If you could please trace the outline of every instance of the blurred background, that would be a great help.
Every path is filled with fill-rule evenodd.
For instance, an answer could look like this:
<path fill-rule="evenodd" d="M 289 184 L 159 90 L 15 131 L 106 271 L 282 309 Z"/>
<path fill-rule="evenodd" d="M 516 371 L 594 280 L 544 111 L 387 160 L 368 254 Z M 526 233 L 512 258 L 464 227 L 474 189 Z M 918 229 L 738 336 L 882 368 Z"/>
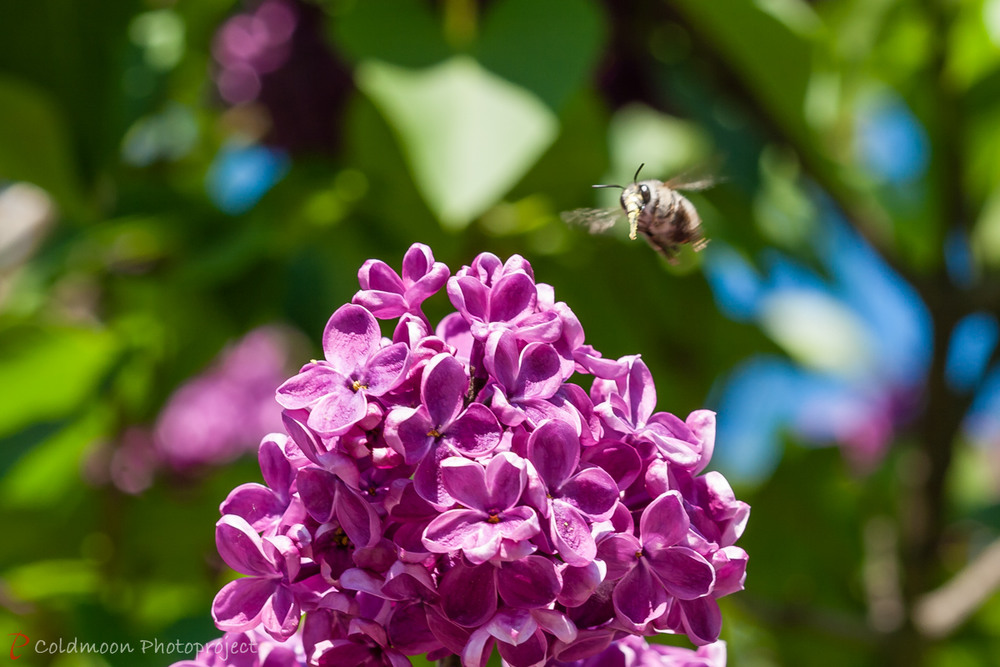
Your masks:
<path fill-rule="evenodd" d="M 214 552 L 218 504 L 240 482 L 261 481 L 254 453 L 262 435 L 277 427 L 273 388 L 319 350 L 319 337 L 329 315 L 357 291 L 356 269 L 371 256 L 397 267 L 407 246 L 422 241 L 455 271 L 481 251 L 523 255 L 577 314 L 591 343 L 607 357 L 641 353 L 657 381 L 658 408 L 682 415 L 704 406 L 720 413 L 715 461 L 754 511 L 741 545 L 751 554 L 746 591 L 721 601 L 731 667 L 823 665 L 993 665 L 1000 648 L 1000 368 L 997 363 L 1000 247 L 1000 0 L 634 0 L 245 0 L 0 1 L 0 518 L 0 638 L 51 642 L 207 641 L 219 635 L 210 619 L 211 599 L 231 574 Z M 692 194 L 711 244 L 671 266 L 621 226 L 600 237 L 562 223 L 561 210 L 618 205 L 616 190 L 591 190 L 593 183 L 627 183 L 642 162 L 644 178 L 713 175 L 716 187 Z M 24 653 L 18 665 L 164 665 L 192 656 L 161 651 L 143 654 Z M 426 305 L 432 321 L 449 309 L 441 294 Z"/>

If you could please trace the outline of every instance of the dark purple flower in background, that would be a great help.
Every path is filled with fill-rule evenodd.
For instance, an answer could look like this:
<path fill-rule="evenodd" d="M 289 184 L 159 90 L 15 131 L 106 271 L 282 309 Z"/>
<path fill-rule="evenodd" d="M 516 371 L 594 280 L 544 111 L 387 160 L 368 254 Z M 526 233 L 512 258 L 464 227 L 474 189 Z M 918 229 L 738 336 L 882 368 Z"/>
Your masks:
<path fill-rule="evenodd" d="M 262 434 L 280 429 L 280 410 L 273 403 L 273 383 L 287 372 L 290 353 L 289 334 L 280 329 L 267 327 L 252 331 L 222 353 L 211 369 L 180 387 L 172 396 L 158 417 L 154 433 L 157 451 L 162 460 L 176 469 L 208 462 L 222 463 L 254 448 Z"/>
<path fill-rule="evenodd" d="M 202 466 L 223 464 L 259 447 L 261 435 L 281 428 L 281 407 L 274 402 L 274 386 L 287 376 L 293 338 L 291 331 L 276 327 L 262 327 L 252 331 L 225 349 L 207 370 L 179 387 L 168 399 L 152 428 L 135 427 L 127 430 L 110 460 L 110 479 L 121 489 L 129 493 L 139 493 L 150 485 L 156 471 L 165 468 L 180 474 Z"/>
<path fill-rule="evenodd" d="M 221 26 L 213 41 L 212 53 L 217 65 L 214 77 L 220 99 L 241 113 L 231 115 L 241 131 L 262 134 L 265 144 L 297 153 L 323 151 L 334 152 L 339 144 L 337 129 L 342 125 L 337 120 L 353 90 L 353 85 L 349 71 L 331 50 L 322 33 L 322 12 L 318 6 L 299 0 L 263 0 L 252 10 L 234 15 Z"/>
<path fill-rule="evenodd" d="M 219 629 L 298 638 L 311 664 L 403 667 L 413 655 L 459 655 L 465 667 L 484 666 L 495 648 L 508 667 L 573 664 L 580 667 L 725 664 L 717 598 L 742 589 L 748 557 L 735 543 L 745 527 L 749 511 L 719 473 L 702 474 L 714 449 L 714 413 L 698 410 L 684 419 L 658 411 L 651 373 L 636 355 L 611 361 L 586 344 L 581 324 L 549 285 L 536 285 L 530 265 L 517 255 L 504 262 L 484 253 L 454 275 L 419 243 L 407 251 L 401 275 L 379 261 L 367 261 L 359 273 L 360 292 L 332 315 L 323 335 L 324 360 L 310 362 L 276 390 L 285 432 L 265 436 L 258 453 L 265 484 L 245 484 L 234 490 L 222 505 L 218 547 L 226 563 L 246 576 L 224 586 L 212 608 Z M 445 286 L 456 310 L 432 327 L 420 305 Z M 638 635 L 686 634 L 699 650 L 648 646 Z M 589 391 L 567 380 L 575 373 L 595 376 Z M 383 338 L 378 319 L 396 319 L 392 339 Z"/>

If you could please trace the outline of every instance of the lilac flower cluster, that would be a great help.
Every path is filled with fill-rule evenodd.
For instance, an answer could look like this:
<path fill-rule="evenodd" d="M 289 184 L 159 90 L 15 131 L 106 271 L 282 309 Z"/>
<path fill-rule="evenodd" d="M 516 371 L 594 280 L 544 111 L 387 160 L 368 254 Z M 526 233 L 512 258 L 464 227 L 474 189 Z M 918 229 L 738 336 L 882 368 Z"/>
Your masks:
<path fill-rule="evenodd" d="M 494 649 L 512 667 L 557 664 L 599 665 L 617 638 L 681 632 L 699 647 L 717 641 L 722 623 L 716 599 L 742 589 L 748 555 L 735 545 L 750 513 L 718 472 L 703 473 L 714 448 L 715 414 L 700 409 L 683 419 L 655 410 L 656 396 L 650 371 L 637 354 L 610 361 L 584 342 L 583 327 L 566 304 L 555 301 L 552 286 L 536 283 L 529 263 L 517 255 L 505 262 L 485 252 L 454 275 L 419 243 L 404 256 L 401 275 L 381 261 L 368 260 L 359 271 L 361 291 L 331 316 L 323 335 L 324 359 L 310 362 L 276 390 L 286 432 L 265 437 L 258 453 L 265 484 L 244 484 L 223 502 L 215 539 L 222 559 L 244 577 L 225 584 L 212 605 L 217 627 L 232 634 L 262 629 L 279 642 L 297 636 L 311 665 L 408 665 L 408 656 L 426 654 L 433 660 L 457 653 L 466 667 L 483 666 Z M 444 287 L 455 310 L 432 328 L 421 303 Z M 569 381 L 575 373 L 595 376 L 589 392 Z M 383 338 L 379 320 L 396 320 L 391 338 Z"/>

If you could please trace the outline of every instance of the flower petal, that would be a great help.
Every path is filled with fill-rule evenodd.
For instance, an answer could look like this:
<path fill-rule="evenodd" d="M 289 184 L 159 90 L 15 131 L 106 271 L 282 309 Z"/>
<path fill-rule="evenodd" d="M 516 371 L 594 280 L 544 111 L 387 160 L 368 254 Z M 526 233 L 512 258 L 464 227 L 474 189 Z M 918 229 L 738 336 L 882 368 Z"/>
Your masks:
<path fill-rule="evenodd" d="M 557 600 L 561 604 L 567 607 L 576 607 L 586 602 L 596 590 L 603 580 L 607 570 L 602 561 L 592 561 L 582 566 L 569 566 L 564 568 L 561 573 L 562 585 Z"/>
<path fill-rule="evenodd" d="M 525 609 L 539 608 L 547 605 L 555 599 L 561 588 L 560 579 L 551 560 L 541 556 L 531 555 L 523 559 L 504 563 L 497 575 L 498 589 L 501 597 L 506 604 L 514 608 Z"/>
<path fill-rule="evenodd" d="M 417 655 L 430 652 L 441 647 L 441 643 L 430 630 L 426 613 L 422 603 L 405 603 L 396 606 L 386 625 L 386 629 L 389 641 L 394 648 L 410 655 Z"/>
<path fill-rule="evenodd" d="M 433 426 L 441 430 L 457 417 L 463 406 L 463 400 L 469 388 L 469 377 L 462 363 L 446 352 L 431 359 L 426 365 L 421 382 L 421 400 L 427 411 Z"/>
<path fill-rule="evenodd" d="M 281 434 L 271 434 L 264 437 L 258 449 L 258 460 L 265 483 L 279 496 L 287 499 L 287 494 L 295 473 L 284 452 L 284 446 L 288 441 L 288 436 Z"/>
<path fill-rule="evenodd" d="M 578 511 L 569 504 L 555 500 L 552 504 L 550 523 L 557 551 L 564 561 L 573 566 L 583 566 L 592 561 L 597 554 L 597 549 L 588 524 Z"/>
<path fill-rule="evenodd" d="M 563 613 L 554 609 L 540 609 L 532 611 L 532 615 L 541 628 L 552 635 L 560 641 L 567 642 L 573 641 L 578 636 L 578 630 L 575 624 Z"/>
<path fill-rule="evenodd" d="M 310 466 L 299 470 L 296 477 L 297 488 L 301 501 L 309 515 L 319 523 L 329 522 L 335 514 L 335 489 L 336 477 L 327 471 Z"/>
<path fill-rule="evenodd" d="M 235 515 L 227 514 L 219 519 L 216 525 L 215 537 L 218 553 L 233 570 L 248 575 L 272 575 L 276 572 L 274 563 L 265 556 L 261 538 L 245 519 Z"/>
<path fill-rule="evenodd" d="M 562 485 L 575 471 L 579 461 L 581 447 L 579 436 L 573 427 L 564 422 L 548 420 L 538 425 L 528 439 L 528 457 L 549 490 L 553 492 L 559 489 Z"/>
<path fill-rule="evenodd" d="M 234 580 L 225 585 L 214 598 L 212 609 L 212 615 L 217 627 L 225 632 L 241 632 L 252 629 L 258 625 L 265 605 L 278 586 L 278 582 L 273 579 L 252 577 Z"/>
<path fill-rule="evenodd" d="M 638 540 L 632 535 L 628 533 L 616 533 L 602 538 L 597 546 L 597 557 L 607 564 L 607 579 L 612 580 L 620 578 L 633 568 L 637 563 L 637 554 L 641 552 L 642 547 Z"/>
<path fill-rule="evenodd" d="M 373 355 L 366 365 L 361 382 L 366 389 L 366 393 L 373 396 L 381 396 L 397 386 L 405 375 L 409 361 L 409 348 L 406 343 L 395 343 L 379 350 Z"/>
<path fill-rule="evenodd" d="M 364 262 L 358 273 L 358 280 L 362 290 L 376 290 L 401 294 L 404 290 L 403 282 L 397 273 L 385 262 L 375 259 L 370 259 Z"/>
<path fill-rule="evenodd" d="M 496 380 L 504 389 L 507 394 L 513 394 L 518 379 L 519 357 L 516 339 L 509 330 L 494 331 L 487 340 L 486 345 L 485 364 L 490 376 Z"/>
<path fill-rule="evenodd" d="M 220 513 L 237 515 L 245 519 L 255 531 L 263 531 L 265 527 L 282 514 L 288 503 L 277 498 L 272 490 L 262 485 L 255 483 L 247 483 L 234 488 L 220 506 Z"/>
<path fill-rule="evenodd" d="M 381 538 L 381 523 L 375 507 L 367 501 L 357 492 L 338 481 L 336 485 L 335 510 L 337 518 L 347 536 L 356 547 L 368 547 L 376 543 Z"/>
<path fill-rule="evenodd" d="M 427 453 L 434 443 L 434 437 L 428 434 L 433 427 L 424 406 L 416 408 L 400 407 L 393 408 L 388 414 L 384 423 L 383 434 L 388 445 L 393 449 L 404 456 L 405 464 L 412 465 L 419 462 Z"/>
<path fill-rule="evenodd" d="M 707 560 L 697 552 L 690 548 L 675 546 L 662 549 L 647 549 L 646 553 L 649 564 L 668 592 L 679 599 L 686 600 L 701 597 L 710 593 L 715 583 L 715 571 Z"/>
<path fill-rule="evenodd" d="M 608 473 L 616 483 L 619 489 L 627 489 L 637 478 L 642 469 L 642 462 L 634 447 L 622 442 L 612 441 L 607 441 L 598 444 L 587 453 L 586 462 L 592 464 Z"/>
<path fill-rule="evenodd" d="M 552 343 L 558 340 L 562 331 L 563 322 L 555 311 L 545 311 L 531 314 L 523 318 L 518 318 L 516 334 L 521 341 Z M 574 368 L 571 360 L 568 367 L 570 374 Z"/>
<path fill-rule="evenodd" d="M 687 532 L 690 525 L 690 521 L 683 507 L 683 502 L 678 491 L 668 491 L 657 498 L 644 509 L 640 521 L 640 535 L 644 546 L 668 547 L 681 541 Z"/>
<path fill-rule="evenodd" d="M 559 491 L 562 500 L 574 506 L 584 514 L 589 516 L 594 520 L 603 520 L 609 517 L 619 498 L 619 489 L 609 474 L 600 468 L 588 468 L 578 473 L 565 483 Z"/>
<path fill-rule="evenodd" d="M 267 633 L 279 641 L 285 641 L 294 634 L 298 627 L 301 617 L 300 608 L 291 592 L 285 586 L 278 586 L 273 594 L 264 605 L 261 616 L 261 624 Z"/>
<path fill-rule="evenodd" d="M 467 321 L 471 323 L 475 321 L 485 321 L 489 296 L 489 291 L 483 283 L 471 276 L 455 276 L 448 280 L 447 287 L 447 292 L 452 303 Z"/>
<path fill-rule="evenodd" d="M 437 446 L 430 449 L 429 453 L 422 458 L 416 468 L 413 480 L 414 488 L 419 496 L 428 502 L 443 508 L 453 505 L 455 500 L 449 493 L 442 482 L 443 474 L 441 467 L 442 461 L 451 457 L 446 447 Z"/>
<path fill-rule="evenodd" d="M 342 383 L 334 384 L 329 387 L 329 392 L 312 407 L 307 422 L 308 427 L 325 436 L 341 435 L 367 415 L 367 399 L 362 391 L 354 391 L 346 381 Z"/>
<path fill-rule="evenodd" d="M 460 560 L 444 574 L 439 585 L 439 592 L 441 596 L 441 609 L 447 617 L 459 625 L 466 627 L 479 626 L 493 616 L 497 609 L 497 594 L 495 578 L 496 568 L 489 564 L 470 566 Z"/>
<path fill-rule="evenodd" d="M 656 393 L 652 376 L 648 368 L 638 354 L 631 358 L 629 371 L 626 377 L 627 385 L 627 398 L 631 411 L 632 424 L 637 427 L 645 423 L 652 414 L 656 404 Z"/>
<path fill-rule="evenodd" d="M 668 597 L 663 587 L 641 558 L 638 564 L 618 582 L 612 595 L 614 606 L 617 612 L 630 622 L 638 626 L 642 626 L 663 614 L 667 610 Z"/>
<path fill-rule="evenodd" d="M 432 520 L 425 529 L 422 541 L 428 550 L 438 553 L 448 553 L 464 549 L 473 549 L 489 542 L 497 532 L 493 524 L 487 523 L 485 514 L 477 510 L 456 510 L 447 511 Z"/>
<path fill-rule="evenodd" d="M 374 316 L 362 306 L 346 304 L 333 313 L 324 330 L 323 337 L 323 348 L 326 359 L 336 371 L 348 376 L 364 364 L 377 349 L 380 338 L 380 330 Z"/>
<path fill-rule="evenodd" d="M 538 625 L 529 611 L 506 608 L 501 608 L 484 627 L 490 634 L 501 642 L 511 645 L 519 645 L 530 639 L 531 635 L 538 629 Z"/>
<path fill-rule="evenodd" d="M 441 483 L 450 495 L 461 504 L 471 508 L 485 512 L 491 509 L 499 510 L 508 507 L 487 507 L 491 501 L 486 476 L 486 471 L 479 463 L 460 457 L 450 457 L 441 461 L 440 467 Z"/>
<path fill-rule="evenodd" d="M 280 385 L 276 391 L 276 400 L 283 407 L 289 409 L 296 409 L 308 407 L 332 391 L 332 387 L 336 385 L 346 385 L 346 378 L 328 366 L 310 363 L 306 365 L 300 372 Z"/>
<path fill-rule="evenodd" d="M 701 465 L 694 472 L 700 472 L 708 463 L 713 455 L 716 435 L 716 413 L 710 410 L 696 410 L 689 414 L 685 422 L 688 427 L 701 446 Z"/>
<path fill-rule="evenodd" d="M 494 284 L 490 293 L 489 306 L 489 316 L 491 322 L 510 322 L 520 315 L 529 313 L 534 309 L 537 298 L 537 293 L 533 279 L 525 273 L 515 272 L 504 276 Z"/>
<path fill-rule="evenodd" d="M 363 307 L 379 319 L 390 319 L 398 317 L 407 311 L 406 299 L 400 294 L 391 292 L 374 290 L 360 290 L 352 298 L 352 303 Z"/>
<path fill-rule="evenodd" d="M 680 601 L 681 619 L 683 627 L 690 640 L 697 645 L 703 645 L 715 642 L 718 638 L 721 631 L 722 620 L 718 605 L 714 598 L 707 596 L 693 600 Z"/>
<path fill-rule="evenodd" d="M 497 644 L 497 649 L 505 663 L 513 667 L 541 667 L 545 662 L 548 644 L 544 634 L 540 629 L 537 629 L 516 646 L 502 641 Z"/>
<path fill-rule="evenodd" d="M 486 504 L 490 506 L 482 509 L 496 508 L 501 510 L 512 507 L 518 502 L 527 480 L 526 464 L 522 458 L 511 452 L 503 452 L 493 457 L 487 466 L 485 482 L 488 493 Z"/>
<path fill-rule="evenodd" d="M 742 548 L 732 546 L 728 546 L 712 554 L 712 564 L 716 574 L 716 581 L 713 591 L 713 595 L 718 598 L 744 589 L 748 556 Z"/>
<path fill-rule="evenodd" d="M 547 343 L 535 342 L 529 344 L 521 351 L 515 388 L 515 394 L 520 397 L 540 399 L 551 398 L 562 385 L 563 379 L 561 375 L 561 359 L 553 346 Z"/>
<path fill-rule="evenodd" d="M 518 542 L 530 539 L 540 532 L 540 525 L 535 510 L 526 506 L 518 506 L 503 511 L 500 522 L 496 524 L 499 535 L 508 540 Z"/>
<path fill-rule="evenodd" d="M 502 431 L 495 415 L 489 408 L 479 403 L 472 403 L 449 425 L 440 442 L 466 455 L 477 457 L 485 455 L 495 450 L 501 441 Z"/>

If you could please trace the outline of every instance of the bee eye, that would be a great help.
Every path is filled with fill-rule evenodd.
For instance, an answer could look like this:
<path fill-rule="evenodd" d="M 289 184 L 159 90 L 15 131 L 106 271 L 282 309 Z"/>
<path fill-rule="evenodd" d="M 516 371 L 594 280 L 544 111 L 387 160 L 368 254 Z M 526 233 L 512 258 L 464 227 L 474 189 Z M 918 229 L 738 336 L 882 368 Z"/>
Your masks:
<path fill-rule="evenodd" d="M 645 184 L 641 184 L 639 189 L 643 200 L 643 204 L 648 204 L 650 200 L 651 196 L 650 188 Z"/>

